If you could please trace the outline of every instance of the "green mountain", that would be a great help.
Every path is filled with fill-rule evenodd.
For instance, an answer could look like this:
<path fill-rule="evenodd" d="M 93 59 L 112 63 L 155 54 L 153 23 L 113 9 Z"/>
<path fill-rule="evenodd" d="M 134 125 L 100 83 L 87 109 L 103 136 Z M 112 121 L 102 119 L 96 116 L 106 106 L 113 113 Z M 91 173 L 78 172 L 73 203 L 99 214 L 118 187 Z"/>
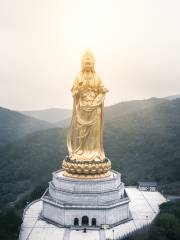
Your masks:
<path fill-rule="evenodd" d="M 145 109 L 152 107 L 157 104 L 159 103 L 163 103 L 168 102 L 168 100 L 159 98 L 150 98 L 152 99 L 144 100 L 137 100 L 125 102 L 121 102 L 117 104 L 107 107 L 105 107 L 105 111 L 104 112 L 105 116 L 105 120 L 106 122 L 113 119 L 117 118 L 117 119 L 122 117 L 128 114 L 140 111 L 142 111 Z M 67 118 L 56 123 L 56 126 L 62 127 L 66 127 L 69 126 L 71 118 Z"/>
<path fill-rule="evenodd" d="M 180 177 L 179 173 L 180 165 L 180 99 L 170 101 L 158 99 L 152 99 L 144 101 L 134 101 L 126 103 L 121 103 L 107 109 L 106 116 L 104 138 L 104 144 L 106 155 L 111 159 L 113 168 L 121 172 L 123 181 L 128 185 L 135 184 L 139 180 L 156 180 L 165 191 L 171 193 L 180 193 Z M 7 202 L 14 201 L 21 194 L 32 190 L 35 186 L 50 180 L 52 171 L 56 170 L 61 167 L 61 162 L 67 154 L 66 143 L 66 129 L 55 128 L 33 133 L 14 143 L 6 146 L 0 149 L 0 182 L 1 202 Z M 124 107 L 124 114 L 121 113 Z"/>
<path fill-rule="evenodd" d="M 120 170 L 128 184 L 134 184 L 139 179 L 157 180 L 161 184 L 165 184 L 167 185 L 173 182 L 175 187 L 180 179 L 179 171 L 180 167 L 180 149 L 179 145 L 180 139 L 180 99 L 170 101 L 155 99 L 152 99 L 144 101 L 144 107 L 146 103 L 148 107 L 139 108 L 138 111 L 131 111 L 118 118 L 118 112 L 116 117 L 112 117 L 106 122 L 105 139 L 106 152 L 114 164 L 114 168 Z"/>
<path fill-rule="evenodd" d="M 61 129 L 49 129 L 42 131 L 33 133 L 16 142 L 12 144 L 7 145 L 4 147 L 0 148 L 0 187 L 0 202 L 5 203 L 10 202 L 15 200 L 19 194 L 25 193 L 31 191 L 35 186 L 40 184 L 44 182 L 48 183 L 52 172 L 60 167 L 60 162 L 64 156 L 66 150 L 65 137 L 65 130 Z"/>
<path fill-rule="evenodd" d="M 51 109 L 38 110 L 26 111 L 22 111 L 21 113 L 28 116 L 33 117 L 37 119 L 46 121 L 54 124 L 54 123 L 65 120 L 65 119 L 69 118 L 71 114 L 71 110 L 58 108 L 49 108 Z"/>
<path fill-rule="evenodd" d="M 0 146 L 10 143 L 25 136 L 27 134 L 40 130 L 46 129 L 51 127 L 54 126 L 47 122 L 38 120 L 31 117 L 28 117 L 15 111 L 13 111 L 0 107 Z"/>
<path fill-rule="evenodd" d="M 55 124 L 61 127 L 68 126 L 72 112 L 73 111 L 68 109 L 54 108 L 50 108 L 48 109 L 39 110 L 25 111 L 21 111 L 20 113 L 24 114 L 24 115 L 32 117 L 37 119 L 46 121 Z M 153 99 L 157 101 L 157 100 L 162 101 L 169 100 L 173 100 L 177 98 L 180 98 L 180 95 L 173 95 L 163 99 L 153 98 L 151 99 L 152 101 L 147 100 L 147 101 L 138 100 L 136 101 L 122 102 L 109 107 L 105 107 L 105 115 L 107 112 L 107 116 L 111 117 L 111 113 L 112 111 L 113 115 L 117 113 L 116 112 L 117 108 L 118 108 L 120 116 L 130 111 L 136 111 L 140 108 L 143 108 L 148 106 L 149 105 L 153 104 Z"/>
<path fill-rule="evenodd" d="M 167 96 L 166 99 L 170 100 L 174 100 L 180 98 L 180 94 L 176 94 L 176 95 Z"/>
<path fill-rule="evenodd" d="M 149 98 L 151 99 L 143 100 L 136 100 L 124 102 L 121 102 L 119 103 L 105 108 L 105 121 L 108 121 L 114 119 L 120 119 L 120 118 L 125 116 L 126 115 L 137 112 L 144 111 L 149 108 L 152 108 L 158 104 L 163 103 L 168 103 L 169 101 L 165 99 L 161 98 Z"/>

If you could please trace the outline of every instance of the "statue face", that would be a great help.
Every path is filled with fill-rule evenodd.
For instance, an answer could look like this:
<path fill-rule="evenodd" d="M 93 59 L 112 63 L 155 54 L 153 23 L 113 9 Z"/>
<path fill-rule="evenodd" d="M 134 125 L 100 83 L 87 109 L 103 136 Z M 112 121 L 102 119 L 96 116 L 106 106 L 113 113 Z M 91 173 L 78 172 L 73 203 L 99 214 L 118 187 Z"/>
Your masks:
<path fill-rule="evenodd" d="M 83 68 L 85 69 L 83 70 L 88 72 L 93 70 L 93 63 L 90 59 L 86 59 L 88 60 L 85 60 L 83 66 L 84 64 Z"/>

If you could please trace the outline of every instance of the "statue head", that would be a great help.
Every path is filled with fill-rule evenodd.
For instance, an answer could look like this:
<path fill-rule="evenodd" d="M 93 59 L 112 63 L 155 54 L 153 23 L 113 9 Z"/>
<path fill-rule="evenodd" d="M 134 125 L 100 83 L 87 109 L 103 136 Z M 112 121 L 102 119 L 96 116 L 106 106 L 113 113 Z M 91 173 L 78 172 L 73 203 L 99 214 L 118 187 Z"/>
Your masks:
<path fill-rule="evenodd" d="M 95 60 L 93 54 L 90 50 L 86 50 L 81 59 L 81 68 L 82 72 L 95 72 L 94 68 Z"/>

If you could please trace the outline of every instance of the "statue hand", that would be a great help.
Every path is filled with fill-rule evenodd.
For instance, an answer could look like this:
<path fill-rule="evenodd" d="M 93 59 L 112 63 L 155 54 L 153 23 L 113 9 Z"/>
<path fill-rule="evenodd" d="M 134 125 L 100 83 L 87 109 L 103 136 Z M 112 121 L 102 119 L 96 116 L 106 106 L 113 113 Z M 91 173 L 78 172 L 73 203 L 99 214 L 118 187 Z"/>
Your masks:
<path fill-rule="evenodd" d="M 102 94 L 100 94 L 95 98 L 93 102 L 93 106 L 97 106 L 101 104 L 102 104 L 102 103 L 104 99 L 104 94 L 100 93 Z"/>

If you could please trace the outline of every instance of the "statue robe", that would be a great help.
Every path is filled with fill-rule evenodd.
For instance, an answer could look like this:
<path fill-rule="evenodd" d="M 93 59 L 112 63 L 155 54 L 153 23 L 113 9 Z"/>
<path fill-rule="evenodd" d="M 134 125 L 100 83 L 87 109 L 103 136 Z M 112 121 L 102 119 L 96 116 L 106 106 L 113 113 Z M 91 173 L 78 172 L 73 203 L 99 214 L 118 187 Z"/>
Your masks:
<path fill-rule="evenodd" d="M 105 94 L 108 90 L 103 86 L 100 79 L 95 72 L 89 75 L 85 73 L 81 72 L 76 78 L 73 85 L 72 92 L 74 102 L 73 105 L 73 112 L 72 119 L 70 127 L 68 131 L 67 139 L 67 143 L 69 154 L 70 160 L 89 161 L 93 160 L 97 161 L 104 160 L 105 156 L 103 146 L 103 124 L 104 116 L 103 118 L 104 106 L 104 100 Z"/>

